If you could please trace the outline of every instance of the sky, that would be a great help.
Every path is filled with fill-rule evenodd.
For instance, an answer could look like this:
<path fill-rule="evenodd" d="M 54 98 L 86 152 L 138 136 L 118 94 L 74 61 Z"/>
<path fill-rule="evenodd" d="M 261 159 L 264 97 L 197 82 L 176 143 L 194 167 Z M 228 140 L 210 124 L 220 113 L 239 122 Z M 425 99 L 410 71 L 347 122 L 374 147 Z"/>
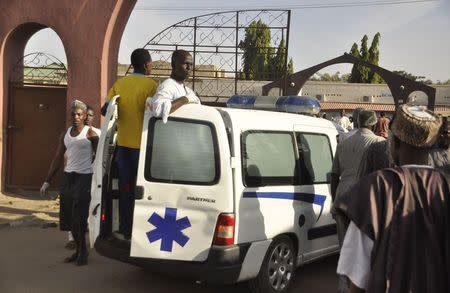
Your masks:
<path fill-rule="evenodd" d="M 210 13 L 246 9 L 292 9 L 289 43 L 289 56 L 293 58 L 295 72 L 341 55 L 349 51 L 353 43 L 360 45 L 361 38 L 367 33 L 369 40 L 369 47 L 373 36 L 379 31 L 381 35 L 379 65 L 389 70 L 403 70 L 417 76 L 423 76 L 436 82 L 450 79 L 450 0 L 245 0 L 234 0 L 222 1 L 200 0 L 183 1 L 179 0 L 138 0 L 123 34 L 118 59 L 119 63 L 129 63 L 129 57 L 133 49 L 142 47 L 154 36 L 171 25 L 188 18 Z M 65 53 L 61 42 L 55 32 L 50 29 L 44 29 L 34 35 L 27 44 L 25 54 L 38 51 L 50 53 L 65 62 Z M 350 64 L 329 66 L 320 73 L 348 73 L 352 70 Z"/>

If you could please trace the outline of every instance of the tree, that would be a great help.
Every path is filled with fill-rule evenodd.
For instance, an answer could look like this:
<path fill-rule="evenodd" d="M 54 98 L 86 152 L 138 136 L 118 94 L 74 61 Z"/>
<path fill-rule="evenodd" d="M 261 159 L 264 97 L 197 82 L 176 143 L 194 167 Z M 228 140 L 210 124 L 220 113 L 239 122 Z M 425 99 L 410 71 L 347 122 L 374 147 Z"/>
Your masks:
<path fill-rule="evenodd" d="M 369 49 L 369 58 L 368 62 L 375 65 L 378 65 L 379 59 L 379 45 L 381 36 L 379 32 L 377 32 L 374 37 L 372 41 L 372 43 Z M 371 70 L 370 69 L 368 79 L 368 83 L 381 83 L 382 79 L 378 74 Z"/>
<path fill-rule="evenodd" d="M 391 71 L 394 73 L 402 76 L 412 80 L 415 81 L 420 82 L 426 84 L 432 84 L 432 82 L 430 79 L 426 79 L 426 77 L 422 76 L 416 76 L 403 70 L 399 70 L 401 71 Z"/>
<path fill-rule="evenodd" d="M 360 55 L 362 60 L 369 62 L 368 37 L 365 34 L 361 41 Z M 360 65 L 358 65 L 358 69 L 361 77 L 361 82 L 364 83 L 368 83 L 369 81 L 369 75 L 370 69 L 364 66 Z"/>
<path fill-rule="evenodd" d="M 244 51 L 243 56 L 243 77 L 247 80 L 261 80 L 265 78 L 264 74 L 268 68 L 270 52 L 269 52 L 271 36 L 270 29 L 261 19 L 257 21 L 253 21 L 245 30 L 245 35 L 244 40 L 240 42 L 239 47 Z"/>
<path fill-rule="evenodd" d="M 285 40 L 282 38 L 276 50 L 271 44 L 271 32 L 269 28 L 261 19 L 257 21 L 252 21 L 249 26 L 245 29 L 245 38 L 239 43 L 239 47 L 243 52 L 242 63 L 243 69 L 239 76 L 241 79 L 250 80 L 277 80 L 284 77 L 285 74 L 293 74 L 293 64 L 292 57 L 286 67 L 287 56 L 286 54 L 287 50 Z"/>
<path fill-rule="evenodd" d="M 271 47 L 270 49 L 269 47 L 269 59 L 267 69 L 267 76 L 270 80 L 274 79 L 277 71 L 276 57 L 276 53 L 275 48 Z"/>
<path fill-rule="evenodd" d="M 289 74 L 293 74 L 294 72 L 294 65 L 292 57 L 289 58 L 287 73 Z M 450 83 L 450 80 L 449 81 Z"/>
<path fill-rule="evenodd" d="M 269 78 L 274 79 L 272 80 L 277 80 L 284 77 L 284 73 L 287 71 L 285 61 L 286 63 L 286 47 L 284 39 L 282 39 L 279 44 L 275 56 L 274 55 L 270 55 L 270 59 L 268 68 Z"/>
<path fill-rule="evenodd" d="M 445 81 L 442 81 L 438 80 L 436 84 L 441 85 L 450 85 L 450 79 L 449 79 Z"/>
<path fill-rule="evenodd" d="M 381 35 L 378 31 L 372 40 L 370 48 L 368 48 L 368 38 L 365 34 L 361 40 L 361 46 L 359 51 L 356 43 L 353 44 L 350 53 L 353 56 L 369 63 L 376 65 L 378 65 L 379 59 L 379 50 Z M 377 74 L 367 67 L 359 64 L 354 64 L 348 82 L 353 83 L 379 83 L 383 82 L 382 78 Z"/>
<path fill-rule="evenodd" d="M 361 77 L 360 72 L 358 69 L 358 64 L 354 64 L 352 68 L 352 69 L 348 82 L 353 83 L 361 83 Z M 353 43 L 350 53 L 353 57 L 360 58 L 360 54 L 359 52 L 358 45 L 355 43 Z"/>
<path fill-rule="evenodd" d="M 340 82 L 347 82 L 350 74 L 343 74 L 342 76 L 338 70 L 336 73 L 332 75 L 328 73 L 324 73 L 324 74 L 317 73 L 315 77 L 314 75 L 310 80 L 317 81 L 321 81 Z"/>

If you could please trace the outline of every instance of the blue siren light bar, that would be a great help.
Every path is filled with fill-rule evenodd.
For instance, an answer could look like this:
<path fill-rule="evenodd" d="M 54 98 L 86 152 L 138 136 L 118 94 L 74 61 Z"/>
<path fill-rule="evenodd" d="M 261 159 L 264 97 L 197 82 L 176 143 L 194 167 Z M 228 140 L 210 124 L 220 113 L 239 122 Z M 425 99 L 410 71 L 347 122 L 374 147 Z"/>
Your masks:
<path fill-rule="evenodd" d="M 318 114 L 321 109 L 320 103 L 315 97 L 301 96 L 282 96 L 278 97 L 264 96 L 247 96 L 235 95 L 230 97 L 227 103 L 227 107 L 232 108 L 251 109 L 266 110 L 284 112 L 312 115 Z"/>

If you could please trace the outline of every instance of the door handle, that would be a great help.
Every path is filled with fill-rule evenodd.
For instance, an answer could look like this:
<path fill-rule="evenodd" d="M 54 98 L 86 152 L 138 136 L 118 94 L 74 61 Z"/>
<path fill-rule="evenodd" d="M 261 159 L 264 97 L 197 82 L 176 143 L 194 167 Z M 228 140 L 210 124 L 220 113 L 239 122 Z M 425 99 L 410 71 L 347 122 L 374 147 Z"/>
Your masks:
<path fill-rule="evenodd" d="M 100 203 L 96 205 L 92 212 L 92 215 L 95 216 L 97 215 L 98 208 L 100 207 Z"/>
<path fill-rule="evenodd" d="M 8 125 L 7 128 L 10 129 L 20 129 L 21 127 L 20 126 L 12 125 Z"/>

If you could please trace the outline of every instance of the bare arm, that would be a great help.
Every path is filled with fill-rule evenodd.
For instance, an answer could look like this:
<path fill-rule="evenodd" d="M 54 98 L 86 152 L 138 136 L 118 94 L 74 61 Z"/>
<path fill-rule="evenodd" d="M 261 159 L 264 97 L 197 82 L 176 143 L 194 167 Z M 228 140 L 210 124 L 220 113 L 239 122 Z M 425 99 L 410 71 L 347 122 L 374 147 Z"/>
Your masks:
<path fill-rule="evenodd" d="M 97 149 L 99 138 L 98 136 L 92 128 L 93 127 L 90 127 L 87 133 L 87 138 L 91 143 L 94 155 Z"/>
<path fill-rule="evenodd" d="M 61 166 L 63 162 L 64 158 L 64 154 L 66 150 L 66 148 L 64 144 L 64 138 L 65 132 L 64 132 L 60 135 L 58 145 L 55 155 L 52 160 L 49 171 L 45 180 L 45 182 L 50 182 L 54 176 L 55 174 Z"/>
<path fill-rule="evenodd" d="M 172 104 L 170 112 L 171 113 L 175 112 L 178 109 L 182 106 L 188 104 L 189 102 L 188 98 L 184 96 L 172 101 Z"/>

